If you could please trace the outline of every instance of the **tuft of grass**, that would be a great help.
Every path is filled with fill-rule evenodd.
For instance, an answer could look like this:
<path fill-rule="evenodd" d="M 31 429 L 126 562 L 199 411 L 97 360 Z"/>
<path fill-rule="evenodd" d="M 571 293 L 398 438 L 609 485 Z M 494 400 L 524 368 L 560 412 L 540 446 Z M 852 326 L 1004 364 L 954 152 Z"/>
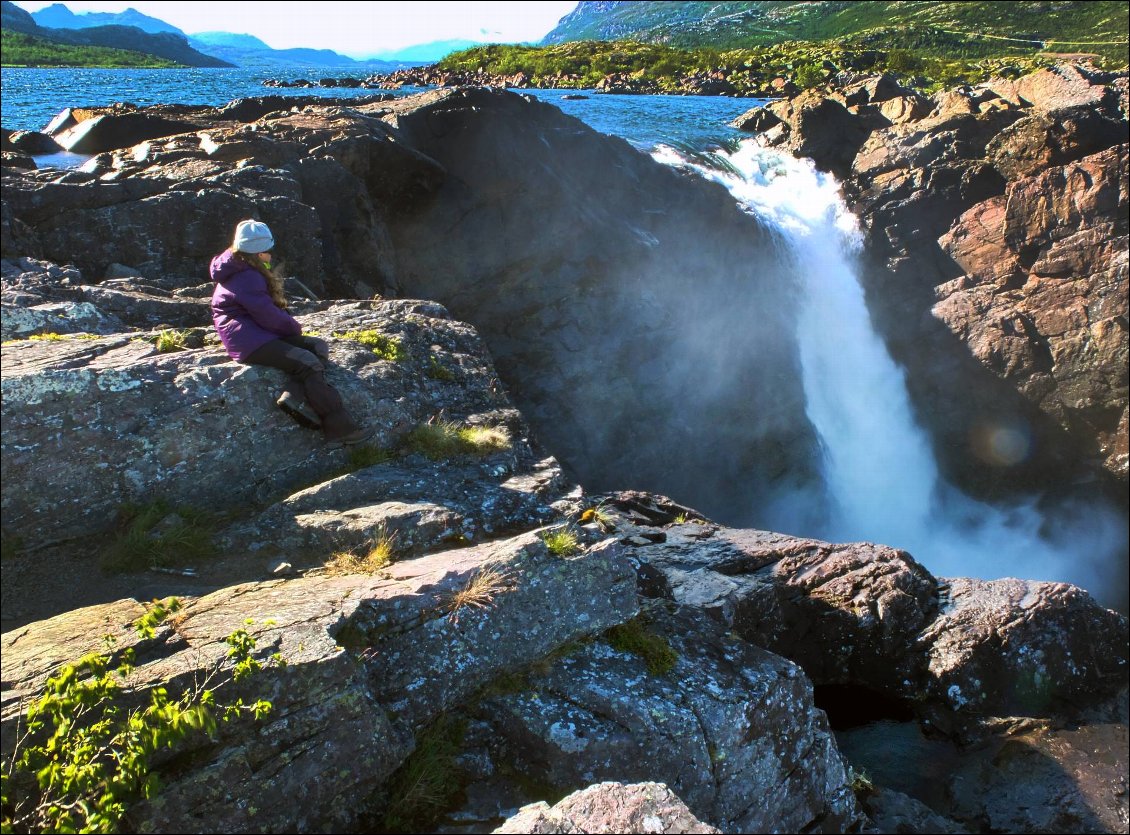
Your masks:
<path fill-rule="evenodd" d="M 349 449 L 349 472 L 390 461 L 393 457 L 391 451 L 372 445 L 362 445 Z"/>
<path fill-rule="evenodd" d="M 664 675 L 673 669 L 679 656 L 664 637 L 649 629 L 646 619 L 641 615 L 606 631 L 603 636 L 611 646 L 617 650 L 634 654 L 641 658 L 652 675 Z"/>
<path fill-rule="evenodd" d="M 455 799 L 463 789 L 461 773 L 455 760 L 462 748 L 466 725 L 466 719 L 442 716 L 417 737 L 415 750 L 389 780 L 387 792 L 389 807 L 381 824 L 381 830 L 388 832 L 433 832 L 433 825 L 438 817 Z"/>
<path fill-rule="evenodd" d="M 543 532 L 540 537 L 552 555 L 562 557 L 573 555 L 580 551 L 580 543 L 576 532 L 566 527 L 562 527 L 555 530 Z"/>
<path fill-rule="evenodd" d="M 102 553 L 101 562 L 103 569 L 112 572 L 121 572 L 173 565 L 180 565 L 211 556 L 215 552 L 212 537 L 213 521 L 208 514 L 189 507 L 174 507 L 165 500 L 159 500 L 143 505 L 127 504 L 120 511 L 121 526 L 118 536 Z"/>
<path fill-rule="evenodd" d="M 386 527 L 382 523 L 377 529 L 370 547 L 362 554 L 346 551 L 335 552 L 325 566 L 327 573 L 333 576 L 352 574 L 373 574 L 385 568 L 396 558 L 396 534 L 388 532 Z"/>
<path fill-rule="evenodd" d="M 486 609 L 493 605 L 496 596 L 506 591 L 509 586 L 509 576 L 508 572 L 484 564 L 469 580 L 464 588 L 454 593 L 447 602 L 448 616 L 456 616 L 460 609 L 467 607 Z"/>
<path fill-rule="evenodd" d="M 386 335 L 376 330 L 371 329 L 367 330 L 353 330 L 333 334 L 340 338 L 352 340 L 371 349 L 373 353 L 383 360 L 394 362 L 404 361 L 407 357 L 407 353 L 400 339 Z"/>
<path fill-rule="evenodd" d="M 186 350 L 189 346 L 187 341 L 190 334 L 188 331 L 171 329 L 165 329 L 158 332 L 154 339 L 154 344 L 158 353 L 168 353 Z"/>
<path fill-rule="evenodd" d="M 442 460 L 464 454 L 482 456 L 511 448 L 510 432 L 504 427 L 461 426 L 451 421 L 435 420 L 415 427 L 402 441 L 402 447 L 406 453 L 421 453 L 431 460 Z"/>

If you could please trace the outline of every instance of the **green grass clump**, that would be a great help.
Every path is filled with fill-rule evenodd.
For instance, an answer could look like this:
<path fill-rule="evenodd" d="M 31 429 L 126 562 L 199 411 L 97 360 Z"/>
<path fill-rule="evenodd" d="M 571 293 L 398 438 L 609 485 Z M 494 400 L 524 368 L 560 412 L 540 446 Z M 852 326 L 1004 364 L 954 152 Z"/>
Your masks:
<path fill-rule="evenodd" d="M 338 337 L 354 341 L 371 349 L 373 353 L 383 360 L 394 362 L 404 361 L 407 357 L 407 353 L 400 339 L 386 335 L 376 330 L 353 330 L 335 334 Z"/>
<path fill-rule="evenodd" d="M 541 533 L 541 538 L 552 555 L 562 557 L 570 556 L 580 551 L 580 544 L 577 534 L 568 528 L 561 528 Z"/>
<path fill-rule="evenodd" d="M 511 442 L 508 430 L 504 427 L 461 426 L 455 422 L 439 420 L 419 425 L 403 438 L 402 447 L 406 453 L 421 453 L 431 460 L 442 460 L 465 454 L 483 456 L 510 448 Z"/>
<path fill-rule="evenodd" d="M 104 569 L 113 573 L 182 564 L 211 556 L 214 552 L 212 537 L 213 523 L 207 514 L 188 507 L 174 507 L 163 499 L 144 505 L 125 505 L 121 511 L 122 526 L 116 540 L 103 551 L 101 562 Z"/>
<path fill-rule="evenodd" d="M 456 757 L 461 751 L 466 725 L 465 719 L 442 716 L 417 737 L 415 749 L 402 766 L 391 777 L 388 786 L 388 808 L 380 828 L 387 832 L 429 832 L 438 817 L 456 798 L 462 790 L 461 773 L 456 763 Z"/>
<path fill-rule="evenodd" d="M 678 655 L 665 638 L 649 629 L 644 617 L 638 616 L 622 624 L 611 628 L 605 634 L 605 638 L 612 647 L 620 651 L 632 653 L 643 659 L 649 672 L 654 675 L 664 675 L 672 670 L 678 660 Z"/>
<path fill-rule="evenodd" d="M 160 353 L 168 353 L 186 350 L 188 347 L 187 340 L 189 335 L 188 331 L 170 329 L 166 329 L 158 332 L 154 340 L 155 349 Z"/>

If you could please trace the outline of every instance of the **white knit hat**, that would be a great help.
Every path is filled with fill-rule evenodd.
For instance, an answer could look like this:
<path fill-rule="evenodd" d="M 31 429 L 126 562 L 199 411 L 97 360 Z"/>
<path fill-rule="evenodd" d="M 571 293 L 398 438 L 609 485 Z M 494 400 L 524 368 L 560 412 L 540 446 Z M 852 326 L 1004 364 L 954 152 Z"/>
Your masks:
<path fill-rule="evenodd" d="M 247 219 L 240 222 L 236 228 L 231 250 L 251 254 L 266 252 L 274 248 L 274 238 L 267 225 L 259 221 Z"/>

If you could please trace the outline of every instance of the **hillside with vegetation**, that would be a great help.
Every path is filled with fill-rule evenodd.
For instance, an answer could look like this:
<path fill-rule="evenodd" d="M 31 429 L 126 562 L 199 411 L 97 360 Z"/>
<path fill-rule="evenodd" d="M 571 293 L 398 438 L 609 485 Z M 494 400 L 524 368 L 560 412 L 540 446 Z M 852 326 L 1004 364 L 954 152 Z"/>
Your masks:
<path fill-rule="evenodd" d="M 8 41 L 5 41 L 3 59 L 4 65 L 125 67 L 152 66 L 231 67 L 229 62 L 199 52 L 191 47 L 183 35 L 168 31 L 148 32 L 134 25 L 99 25 L 80 29 L 52 28 L 39 25 L 32 16 L 12 3 L 5 0 L 0 5 L 0 25 L 6 35 L 23 35 L 35 40 L 12 39 L 13 51 L 9 52 Z M 149 57 L 145 63 L 133 55 L 120 55 L 121 52 L 142 54 Z M 72 63 L 82 59 L 84 55 L 90 63 Z"/>
<path fill-rule="evenodd" d="M 874 2 L 583 2 L 542 40 L 547 45 L 583 40 L 628 40 L 663 44 L 684 48 L 745 48 L 791 41 L 821 41 L 854 37 L 880 44 L 886 49 L 914 49 L 923 57 L 971 59 L 1005 55 L 1031 55 L 1042 52 L 1098 54 L 1104 61 L 1123 66 L 1127 61 L 1128 20 L 1126 3 L 1095 0 L 1084 2 Z"/>
<path fill-rule="evenodd" d="M 993 77 L 1016 77 L 1056 62 L 1051 56 L 948 59 L 929 57 L 908 49 L 878 49 L 858 38 L 841 41 L 795 42 L 741 49 L 677 48 L 668 45 L 630 41 L 581 41 L 542 47 L 492 45 L 452 54 L 437 64 L 437 69 L 451 73 L 508 80 L 506 85 L 581 89 L 598 88 L 614 92 L 723 94 L 741 96 L 775 95 L 785 89 L 819 87 L 841 72 L 858 73 L 890 72 L 910 87 L 926 91 L 968 83 L 978 83 Z"/>
<path fill-rule="evenodd" d="M 180 66 L 176 63 L 151 55 L 133 51 L 103 47 L 63 44 L 34 36 L 5 30 L 0 33 L 4 67 L 86 67 L 109 68 L 164 68 Z"/>

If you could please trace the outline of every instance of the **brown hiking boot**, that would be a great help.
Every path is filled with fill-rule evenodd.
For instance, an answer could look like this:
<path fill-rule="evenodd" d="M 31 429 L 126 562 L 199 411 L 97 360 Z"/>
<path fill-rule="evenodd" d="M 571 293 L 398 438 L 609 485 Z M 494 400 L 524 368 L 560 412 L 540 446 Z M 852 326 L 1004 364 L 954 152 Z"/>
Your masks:
<path fill-rule="evenodd" d="M 289 391 L 284 391 L 276 401 L 277 405 L 301 426 L 312 429 L 321 429 L 321 420 L 308 403 L 296 397 Z"/>

